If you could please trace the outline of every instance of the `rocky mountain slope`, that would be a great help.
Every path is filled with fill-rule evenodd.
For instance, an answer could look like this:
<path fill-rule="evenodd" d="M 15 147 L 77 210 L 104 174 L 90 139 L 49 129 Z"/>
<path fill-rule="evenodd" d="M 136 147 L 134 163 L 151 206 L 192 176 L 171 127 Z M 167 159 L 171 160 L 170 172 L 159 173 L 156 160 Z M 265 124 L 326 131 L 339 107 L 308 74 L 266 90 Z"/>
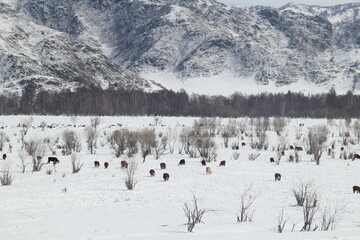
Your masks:
<path fill-rule="evenodd" d="M 360 59 L 358 52 L 360 43 L 358 11 L 360 4 L 346 4 L 327 8 L 290 4 L 279 9 L 260 7 L 248 9 L 229 7 L 214 0 L 68 0 L 61 1 L 50 0 L 14 0 L 15 12 L 40 27 L 66 33 L 72 36 L 73 41 L 81 41 L 98 50 L 112 61 L 121 66 L 140 74 L 153 73 L 165 73 L 180 79 L 186 79 L 190 82 L 192 78 L 217 76 L 222 79 L 226 72 L 236 79 L 253 79 L 259 84 L 281 86 L 302 81 L 324 87 L 325 92 L 331 86 L 341 86 L 342 91 L 353 90 L 360 90 Z"/>
<path fill-rule="evenodd" d="M 19 91 L 25 86 L 30 86 L 37 89 L 41 88 L 54 90 L 73 89 L 82 86 L 98 86 L 104 88 L 112 87 L 130 89 L 149 89 L 160 88 L 157 84 L 141 78 L 137 75 L 123 68 L 111 61 L 97 50 L 80 41 L 74 37 L 66 33 L 57 31 L 47 27 L 28 20 L 16 10 L 16 5 L 2 2 L 0 6 L 0 84 L 2 91 Z"/>

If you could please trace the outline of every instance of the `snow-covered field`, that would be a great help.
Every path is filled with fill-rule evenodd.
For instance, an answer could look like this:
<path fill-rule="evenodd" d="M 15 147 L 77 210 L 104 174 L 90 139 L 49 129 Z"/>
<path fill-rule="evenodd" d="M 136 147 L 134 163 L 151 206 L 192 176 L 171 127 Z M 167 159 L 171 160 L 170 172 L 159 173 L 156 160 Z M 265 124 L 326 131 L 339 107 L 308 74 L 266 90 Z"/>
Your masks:
<path fill-rule="evenodd" d="M 301 163 L 288 162 L 289 155 L 294 154 L 293 150 L 288 149 L 278 165 L 269 161 L 270 157 L 276 157 L 277 153 L 273 149 L 278 143 L 278 137 L 274 131 L 267 131 L 269 149 L 261 151 L 261 155 L 254 161 L 248 160 L 248 154 L 258 152 L 249 147 L 249 138 L 244 136 L 243 141 L 247 143 L 238 150 L 240 157 L 236 160 L 232 157 L 235 150 L 224 148 L 222 137 L 216 136 L 218 161 L 208 163 L 214 173 L 207 176 L 199 158 L 190 158 L 185 154 L 178 154 L 178 140 L 175 146 L 175 153 L 170 155 L 168 151 L 157 160 L 151 154 L 143 164 L 140 154 L 132 158 L 139 162 L 139 168 L 136 174 L 138 183 L 133 191 L 127 190 L 123 181 L 125 173 L 120 167 L 120 160 L 130 160 L 124 155 L 116 158 L 106 140 L 105 131 L 107 136 L 121 124 L 123 128 L 134 130 L 146 127 L 152 128 L 155 122 L 153 117 L 101 117 L 101 123 L 98 128 L 100 134 L 96 154 L 90 155 L 83 136 L 82 150 L 78 155 L 84 165 L 79 173 L 72 174 L 70 156 L 62 156 L 61 149 L 57 149 L 57 156 L 60 161 L 55 172 L 50 175 L 45 173 L 51 164 L 44 166 L 41 172 L 32 173 L 30 164 L 24 174 L 19 169 L 20 159 L 18 151 L 21 146 L 19 123 L 29 119 L 29 116 L 1 116 L 0 122 L 1 130 L 9 136 L 12 149 L 11 154 L 6 142 L 3 153 L 7 153 L 7 160 L 0 160 L 0 169 L 10 165 L 10 172 L 15 178 L 11 186 L 0 186 L 0 239 L 32 239 L 36 240 L 63 239 L 75 240 L 102 239 L 265 239 L 342 239 L 352 240 L 360 239 L 360 194 L 352 194 L 352 185 L 360 185 L 360 160 L 344 160 L 339 158 L 342 140 L 338 135 L 346 121 L 336 120 L 330 125 L 327 120 L 293 119 L 288 123 L 285 132 L 287 145 L 304 146 L 300 140 L 295 140 L 295 132 L 301 132 L 304 139 L 310 126 L 318 124 L 328 124 L 330 131 L 328 145 L 335 139 L 335 159 L 324 153 L 318 167 L 304 151 L 300 151 Z M 320 196 L 320 209 L 324 209 L 326 205 L 343 207 L 335 231 L 300 232 L 302 225 L 302 208 L 297 206 L 292 190 L 300 181 L 313 183 Z M 26 135 L 25 140 L 48 137 L 60 137 L 59 144 L 61 144 L 61 133 L 66 129 L 72 129 L 84 136 L 84 125 L 90 125 L 90 117 L 44 116 L 33 116 L 32 127 Z M 206 209 L 203 219 L 204 224 L 195 225 L 194 233 L 188 233 L 183 208 L 185 203 L 191 203 L 193 193 L 198 198 L 200 208 Z M 236 223 L 236 215 L 239 211 L 241 196 L 244 190 L 250 188 L 256 199 L 252 207 L 254 211 L 253 222 Z M 176 117 L 159 117 L 160 123 L 155 128 L 157 133 L 167 134 L 169 128 L 179 133 L 184 126 L 192 126 L 196 118 Z M 287 221 L 284 233 L 274 233 L 277 226 L 277 219 L 283 208 Z M 349 151 L 360 153 L 359 143 L 344 147 Z M 39 126 L 43 120 L 47 125 L 56 124 L 55 128 L 42 130 Z M 162 175 L 165 171 L 171 175 L 168 182 L 163 182 Z M 273 181 L 276 172 L 283 174 L 281 181 Z M 321 210 L 314 221 L 316 225 L 321 225 Z M 167 164 L 167 170 L 160 170 L 159 165 L 162 161 Z M 179 159 L 186 159 L 186 166 L 178 166 Z M 226 167 L 219 167 L 220 160 L 226 160 Z M 155 177 L 150 177 L 149 172 L 153 168 L 156 172 Z M 94 161 L 100 161 L 100 168 L 94 168 Z M 229 119 L 222 119 L 221 124 L 226 126 Z M 109 168 L 105 170 L 103 162 L 109 162 Z M 235 142 L 237 138 L 231 138 L 229 143 Z M 49 151 L 44 157 L 52 156 Z M 304 123 L 304 127 L 299 127 L 299 123 Z"/>

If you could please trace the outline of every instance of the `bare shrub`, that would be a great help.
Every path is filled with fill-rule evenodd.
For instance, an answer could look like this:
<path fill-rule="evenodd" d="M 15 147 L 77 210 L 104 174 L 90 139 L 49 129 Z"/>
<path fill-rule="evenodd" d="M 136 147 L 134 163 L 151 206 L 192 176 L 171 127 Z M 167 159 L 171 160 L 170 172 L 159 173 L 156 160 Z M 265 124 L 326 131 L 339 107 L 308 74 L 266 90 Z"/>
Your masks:
<path fill-rule="evenodd" d="M 325 147 L 325 143 L 327 140 L 327 136 L 329 131 L 326 125 L 316 125 L 318 126 L 314 126 L 309 129 L 308 138 L 309 147 L 308 154 L 312 154 L 315 162 L 318 166 L 320 163 L 320 159 Z"/>
<path fill-rule="evenodd" d="M 198 136 L 200 136 L 202 134 L 200 130 L 194 130 L 186 128 L 184 129 L 183 129 L 180 135 L 180 141 L 184 151 L 190 158 L 196 158 L 199 156 L 198 153 L 197 144 Z M 198 133 L 195 132 L 199 131 L 198 132 Z"/>
<path fill-rule="evenodd" d="M 76 153 L 72 153 L 71 158 L 72 168 L 72 172 L 73 174 L 78 173 L 81 169 L 83 165 L 83 163 L 82 165 L 80 159 Z"/>
<path fill-rule="evenodd" d="M 273 125 L 274 131 L 278 134 L 276 135 L 280 136 L 286 126 L 286 120 L 285 118 L 277 117 L 273 119 Z"/>
<path fill-rule="evenodd" d="M 95 150 L 97 142 L 98 135 L 97 131 L 95 127 L 89 127 L 91 126 L 87 127 L 86 127 L 84 131 L 85 131 L 85 137 L 87 145 L 87 147 L 90 152 L 90 154 L 95 154 Z"/>
<path fill-rule="evenodd" d="M 292 189 L 293 194 L 297 202 L 297 206 L 303 206 L 305 201 L 306 197 L 313 192 L 313 188 L 311 184 L 309 183 L 305 183 L 302 181 L 300 181 L 298 185 L 299 186 L 297 186 L 293 188 Z"/>
<path fill-rule="evenodd" d="M 358 119 L 355 121 L 354 121 L 351 127 L 351 131 L 352 130 L 354 135 L 357 139 L 357 142 L 360 143 L 360 120 Z"/>
<path fill-rule="evenodd" d="M 143 161 L 144 163 L 146 158 L 149 154 L 151 154 L 151 149 L 155 147 L 156 143 L 156 138 L 155 131 L 150 129 L 144 129 L 139 132 L 138 139 L 140 144 Z"/>
<path fill-rule="evenodd" d="M 81 150 L 81 144 L 80 137 L 72 130 L 70 130 L 66 129 L 62 134 L 62 139 L 64 143 L 64 153 L 65 155 L 69 155 L 73 153 L 73 151 L 78 152 L 82 151 Z"/>
<path fill-rule="evenodd" d="M 177 136 L 178 138 L 177 132 L 175 128 L 172 130 L 169 126 L 167 134 L 168 140 L 168 146 L 170 154 L 173 154 L 175 149 L 175 145 L 177 140 Z"/>
<path fill-rule="evenodd" d="M 108 136 L 107 141 L 109 142 L 110 146 L 114 151 L 117 158 L 121 156 L 124 152 L 126 149 L 126 130 L 116 130 L 112 132 L 110 136 Z"/>
<path fill-rule="evenodd" d="M 5 166 L 3 170 L 1 176 L 0 174 L 0 179 L 1 185 L 6 186 L 10 186 L 12 183 L 14 179 L 14 178 L 10 173 L 9 166 Z"/>
<path fill-rule="evenodd" d="M 56 150 L 55 146 L 56 142 L 56 139 L 49 137 L 45 137 L 43 140 L 44 144 L 46 144 L 46 145 L 51 152 L 52 155 L 56 155 Z"/>
<path fill-rule="evenodd" d="M 194 194 L 193 197 L 192 201 L 193 205 L 193 208 L 191 208 L 190 209 L 189 204 L 185 203 L 183 208 L 185 215 L 187 218 L 187 228 L 188 232 L 192 232 L 196 224 L 203 223 L 202 220 L 202 218 L 206 211 L 205 209 L 200 209 L 198 205 L 198 200 L 196 196 Z"/>
<path fill-rule="evenodd" d="M 227 148 L 228 148 L 228 146 L 230 135 L 229 131 L 226 129 L 224 129 L 222 133 L 223 143 L 224 141 L 224 147 Z"/>
<path fill-rule="evenodd" d="M 337 223 L 340 221 L 342 213 L 344 212 L 344 206 L 342 206 L 338 204 L 337 204 L 332 208 L 329 204 L 327 205 L 326 205 L 324 210 L 322 210 L 321 219 L 321 226 L 320 230 L 323 231 L 331 231 L 335 230 Z"/>
<path fill-rule="evenodd" d="M 301 230 L 302 231 L 313 231 L 317 230 L 318 226 L 316 224 L 313 228 L 313 223 L 315 216 L 319 209 L 319 200 L 318 195 L 316 189 L 312 189 L 312 191 L 308 192 L 307 193 L 302 207 L 303 213 L 303 218 L 304 224 Z"/>
<path fill-rule="evenodd" d="M 21 161 L 21 165 L 17 165 L 21 170 L 22 173 L 25 173 L 26 169 L 26 167 L 28 164 L 26 162 L 26 154 L 23 150 L 19 150 L 19 156 Z"/>
<path fill-rule="evenodd" d="M 209 137 L 202 137 L 197 140 L 197 142 L 196 146 L 200 155 L 201 158 L 207 162 L 216 161 L 217 154 L 216 151 L 217 148 L 215 142 L 212 138 L 208 136 Z"/>
<path fill-rule="evenodd" d="M 25 150 L 32 158 L 33 170 L 31 171 L 36 172 L 37 172 L 41 170 L 42 166 L 46 163 L 42 163 L 42 159 L 46 152 L 46 148 L 44 144 L 40 140 L 36 140 L 30 139 L 32 140 L 26 141 L 24 142 L 24 146 Z"/>
<path fill-rule="evenodd" d="M 124 182 L 128 190 L 133 190 L 135 187 L 137 183 L 136 179 L 135 178 L 135 174 L 138 169 L 138 164 L 135 160 L 132 160 L 128 161 L 128 167 L 123 169 L 126 173 L 126 175 L 124 179 Z"/>
<path fill-rule="evenodd" d="M 126 140 L 126 144 L 127 150 L 128 148 L 127 155 L 128 157 L 132 157 L 133 155 L 138 153 L 138 133 L 135 131 L 125 131 Z"/>
<path fill-rule="evenodd" d="M 248 159 L 251 161 L 255 161 L 260 155 L 260 153 L 251 153 L 248 155 Z"/>
<path fill-rule="evenodd" d="M 167 136 L 162 136 L 161 138 L 156 140 L 155 145 L 153 148 L 155 153 L 155 159 L 159 159 L 161 155 L 163 155 L 164 154 L 166 150 L 167 144 L 168 139 Z"/>
<path fill-rule="evenodd" d="M 251 187 L 247 187 L 249 188 L 245 189 L 241 196 L 240 203 L 240 213 L 237 213 L 237 223 L 244 222 L 252 222 L 253 220 L 253 215 L 255 211 L 256 210 L 251 210 L 251 206 L 252 206 L 257 197 L 252 193 L 252 189 Z"/>
<path fill-rule="evenodd" d="M 3 148 L 5 143 L 10 141 L 9 137 L 7 136 L 5 132 L 1 131 L 0 134 L 0 151 L 3 151 Z"/>
<path fill-rule="evenodd" d="M 240 156 L 240 153 L 235 151 L 232 153 L 232 156 L 234 160 L 238 160 Z"/>
<path fill-rule="evenodd" d="M 277 223 L 276 230 L 277 233 L 282 233 L 284 231 L 287 221 L 287 219 L 285 219 L 284 214 L 284 210 L 283 208 L 279 215 L 277 219 Z"/>
<path fill-rule="evenodd" d="M 51 175 L 53 171 L 54 170 L 50 167 L 47 167 L 45 172 L 47 173 L 45 174 Z"/>
<path fill-rule="evenodd" d="M 97 128 L 101 122 L 101 118 L 99 117 L 94 117 L 90 119 L 91 126 L 97 130 Z"/>

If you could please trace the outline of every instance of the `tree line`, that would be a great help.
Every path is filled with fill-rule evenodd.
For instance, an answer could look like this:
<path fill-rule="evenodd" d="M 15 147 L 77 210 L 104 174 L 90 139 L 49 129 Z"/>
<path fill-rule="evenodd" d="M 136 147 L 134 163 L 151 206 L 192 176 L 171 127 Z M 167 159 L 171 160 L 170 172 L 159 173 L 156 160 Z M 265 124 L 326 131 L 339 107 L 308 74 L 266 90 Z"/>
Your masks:
<path fill-rule="evenodd" d="M 285 93 L 262 93 L 251 95 L 235 93 L 227 97 L 223 96 L 213 96 L 194 94 L 190 95 L 183 90 L 177 92 L 170 90 L 164 90 L 153 92 L 145 92 L 141 90 L 103 89 L 92 87 L 82 87 L 74 91 L 66 91 L 58 92 L 34 89 L 26 86 L 20 94 L 13 93 L 0 95 L 0 114 L 4 115 L 15 114 L 76 115 L 155 115 L 168 116 L 235 117 L 247 116 L 252 117 L 268 117 L 272 116 L 326 118 L 339 118 L 360 117 L 360 96 L 349 91 L 344 95 L 338 95 L 333 88 L 327 93 L 306 95 L 302 93 L 289 92 Z"/>

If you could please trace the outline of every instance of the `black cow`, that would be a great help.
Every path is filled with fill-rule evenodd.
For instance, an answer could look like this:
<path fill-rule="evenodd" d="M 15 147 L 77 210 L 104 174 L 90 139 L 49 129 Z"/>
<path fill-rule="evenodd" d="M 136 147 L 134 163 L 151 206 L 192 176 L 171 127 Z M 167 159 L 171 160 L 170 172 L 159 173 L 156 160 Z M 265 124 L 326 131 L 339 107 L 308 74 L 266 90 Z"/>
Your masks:
<path fill-rule="evenodd" d="M 60 163 L 60 161 L 55 157 L 48 157 L 48 163 L 47 161 L 48 165 L 51 161 L 54 165 Z"/>
<path fill-rule="evenodd" d="M 275 181 L 280 181 L 281 179 L 281 174 L 279 173 L 275 173 Z"/>
<path fill-rule="evenodd" d="M 3 154 L 2 157 L 3 160 L 6 160 L 7 156 L 6 154 Z"/>
<path fill-rule="evenodd" d="M 178 165 L 185 165 L 185 159 L 181 159 Z"/>
<path fill-rule="evenodd" d="M 206 166 L 206 161 L 204 160 L 201 161 L 202 166 Z"/>
<path fill-rule="evenodd" d="M 275 160 L 272 156 L 270 159 L 270 163 L 274 163 L 275 161 Z"/>

